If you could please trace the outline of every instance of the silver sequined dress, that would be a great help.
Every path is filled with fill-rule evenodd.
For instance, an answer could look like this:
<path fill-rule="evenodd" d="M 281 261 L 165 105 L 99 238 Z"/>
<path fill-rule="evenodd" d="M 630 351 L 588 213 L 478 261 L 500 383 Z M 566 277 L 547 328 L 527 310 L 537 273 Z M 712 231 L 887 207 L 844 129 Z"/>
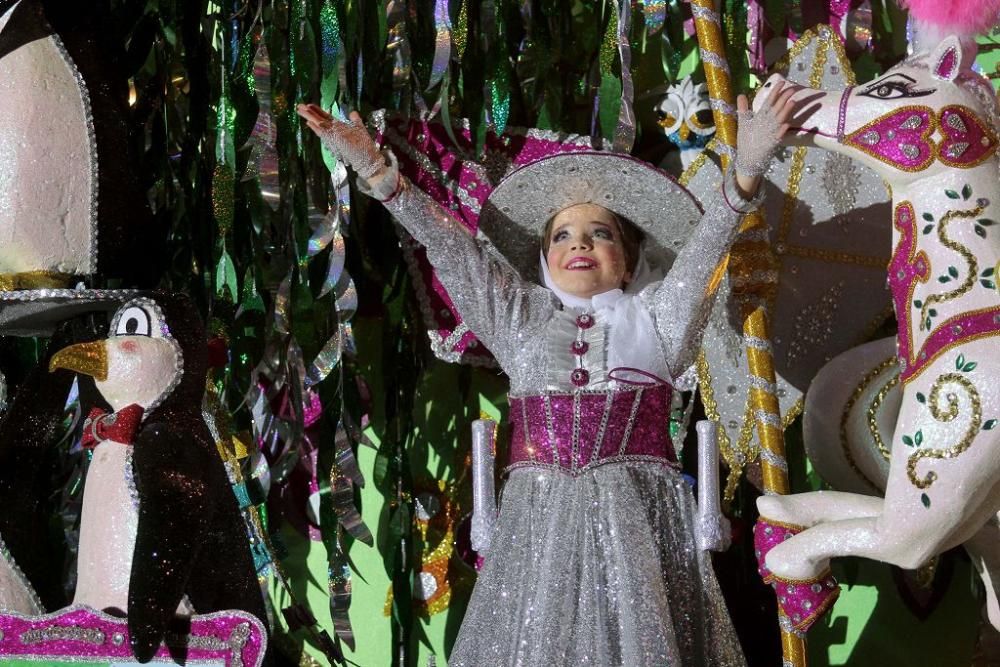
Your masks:
<path fill-rule="evenodd" d="M 597 665 L 608 666 L 725 666 L 745 664 L 707 554 L 696 548 L 694 526 L 696 506 L 690 489 L 674 467 L 655 457 L 595 455 L 564 465 L 522 463 L 511 469 L 501 494 L 500 512 L 489 550 L 449 663 L 453 667 Z M 581 396 L 611 407 L 615 394 L 626 389 L 607 378 L 606 349 L 607 325 L 598 314 L 585 330 L 576 325 L 580 312 L 563 308 L 550 290 L 525 281 L 486 244 L 475 239 L 423 192 L 403 181 L 384 205 L 427 250 L 427 255 L 466 323 L 495 356 L 510 380 L 511 411 L 530 402 L 554 420 L 579 409 Z M 667 368 L 686 369 L 693 361 L 710 306 L 703 295 L 712 272 L 732 242 L 740 217 L 719 197 L 707 205 L 705 215 L 665 279 L 644 289 L 638 297 L 651 314 Z M 573 445 L 596 438 L 590 421 L 573 418 Z M 587 371 L 585 387 L 571 381 L 571 373 L 580 367 Z M 583 356 L 570 353 L 574 340 L 588 343 Z M 635 419 L 637 410 L 624 409 L 611 419 Z M 730 195 L 730 201 L 743 211 L 754 205 Z M 612 430 L 605 413 L 601 431 Z M 395 167 L 386 182 L 397 183 Z M 619 403 L 632 405 L 631 395 Z"/>

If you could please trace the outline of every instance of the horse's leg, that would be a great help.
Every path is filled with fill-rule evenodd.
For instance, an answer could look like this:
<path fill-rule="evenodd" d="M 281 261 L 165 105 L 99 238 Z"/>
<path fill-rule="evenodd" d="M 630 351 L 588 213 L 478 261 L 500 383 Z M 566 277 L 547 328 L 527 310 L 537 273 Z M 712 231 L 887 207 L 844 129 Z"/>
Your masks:
<path fill-rule="evenodd" d="M 906 569 L 915 569 L 931 557 L 972 537 L 990 515 L 996 512 L 996 500 L 992 480 L 982 479 L 990 472 L 987 464 L 976 467 L 974 458 L 952 462 L 953 467 L 962 467 L 972 479 L 963 480 L 941 464 L 938 483 L 956 490 L 951 493 L 936 493 L 930 507 L 924 507 L 921 490 L 911 485 L 903 472 L 905 486 L 891 479 L 883 513 L 873 516 L 851 518 L 816 524 L 773 548 L 766 556 L 766 566 L 780 578 L 796 580 L 811 579 L 822 575 L 828 568 L 829 558 L 852 555 L 888 562 Z M 787 518 L 810 518 L 801 514 L 787 514 Z M 980 450 L 989 450 L 984 442 Z"/>
<path fill-rule="evenodd" d="M 906 389 L 893 446 L 893 459 L 882 513 L 865 517 L 855 511 L 853 517 L 817 524 L 773 547 L 766 555 L 766 565 L 777 577 L 795 580 L 813 579 L 826 571 L 831 557 L 857 555 L 894 564 L 912 570 L 933 556 L 972 537 L 1000 506 L 995 490 L 1000 476 L 996 430 L 981 430 L 982 415 L 993 416 L 979 408 L 979 392 L 970 380 L 979 380 L 978 373 L 965 373 L 955 381 L 955 373 L 929 375 Z M 790 523 L 833 517 L 839 510 L 824 501 L 814 501 L 809 513 L 790 500 L 769 498 L 761 507 L 762 515 L 790 508 L 782 516 Z M 843 511 L 850 513 L 857 507 L 853 504 Z M 983 377 L 980 386 L 987 386 L 988 378 Z"/>
<path fill-rule="evenodd" d="M 809 528 L 820 523 L 856 518 L 864 518 L 876 516 L 882 511 L 883 499 L 875 497 L 837 491 L 817 491 L 804 493 L 780 496 L 762 496 L 758 498 L 757 505 L 760 515 L 767 520 Z"/>

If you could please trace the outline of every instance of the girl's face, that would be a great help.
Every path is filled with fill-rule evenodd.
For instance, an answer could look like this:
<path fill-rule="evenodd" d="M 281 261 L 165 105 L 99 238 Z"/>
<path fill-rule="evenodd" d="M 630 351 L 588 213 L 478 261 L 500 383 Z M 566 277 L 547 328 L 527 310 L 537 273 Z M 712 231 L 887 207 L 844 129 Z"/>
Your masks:
<path fill-rule="evenodd" d="M 587 298 L 620 287 L 632 279 L 627 267 L 620 225 L 613 213 L 598 205 L 587 203 L 572 206 L 561 211 L 552 220 L 548 251 L 546 257 L 549 272 L 556 286 L 575 297 Z"/>

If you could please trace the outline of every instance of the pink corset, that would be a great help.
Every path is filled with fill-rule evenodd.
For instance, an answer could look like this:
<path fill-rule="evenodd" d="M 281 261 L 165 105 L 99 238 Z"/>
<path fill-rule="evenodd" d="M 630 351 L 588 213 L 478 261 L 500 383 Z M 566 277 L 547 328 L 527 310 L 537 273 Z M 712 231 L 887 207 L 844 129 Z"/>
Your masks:
<path fill-rule="evenodd" d="M 599 465 L 626 460 L 640 460 L 676 466 L 676 457 L 669 433 L 669 419 L 671 388 L 665 384 L 627 390 L 579 392 L 565 394 L 551 393 L 522 397 L 510 397 L 511 443 L 508 470 L 525 466 L 555 467 L 571 474 L 577 474 Z"/>

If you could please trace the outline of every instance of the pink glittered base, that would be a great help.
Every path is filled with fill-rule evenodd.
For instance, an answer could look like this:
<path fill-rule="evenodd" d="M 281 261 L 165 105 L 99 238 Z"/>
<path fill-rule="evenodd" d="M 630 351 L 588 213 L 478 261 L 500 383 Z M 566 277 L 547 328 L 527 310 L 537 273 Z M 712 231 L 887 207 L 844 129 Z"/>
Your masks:
<path fill-rule="evenodd" d="M 820 577 L 808 580 L 790 580 L 777 577 L 766 567 L 765 558 L 772 548 L 803 531 L 804 527 L 780 523 L 760 517 L 754 528 L 754 540 L 755 552 L 758 562 L 758 571 L 765 583 L 770 583 L 774 587 L 781 611 L 791 622 L 795 631 L 803 633 L 830 608 L 839 595 L 839 588 L 836 581 L 828 572 Z"/>
<path fill-rule="evenodd" d="M 126 621 L 81 605 L 75 605 L 50 614 L 28 617 L 15 614 L 0 614 L 0 665 L 4 658 L 16 658 L 48 664 L 70 663 L 84 659 L 123 662 L 135 661 L 130 648 L 129 633 Z M 190 618 L 190 635 L 177 639 L 177 645 L 186 646 L 186 663 L 224 663 L 226 667 L 260 667 L 266 648 L 266 634 L 262 623 L 251 615 L 238 611 L 225 611 Z M 156 655 L 156 659 L 171 660 L 170 650 L 162 644 Z"/>

